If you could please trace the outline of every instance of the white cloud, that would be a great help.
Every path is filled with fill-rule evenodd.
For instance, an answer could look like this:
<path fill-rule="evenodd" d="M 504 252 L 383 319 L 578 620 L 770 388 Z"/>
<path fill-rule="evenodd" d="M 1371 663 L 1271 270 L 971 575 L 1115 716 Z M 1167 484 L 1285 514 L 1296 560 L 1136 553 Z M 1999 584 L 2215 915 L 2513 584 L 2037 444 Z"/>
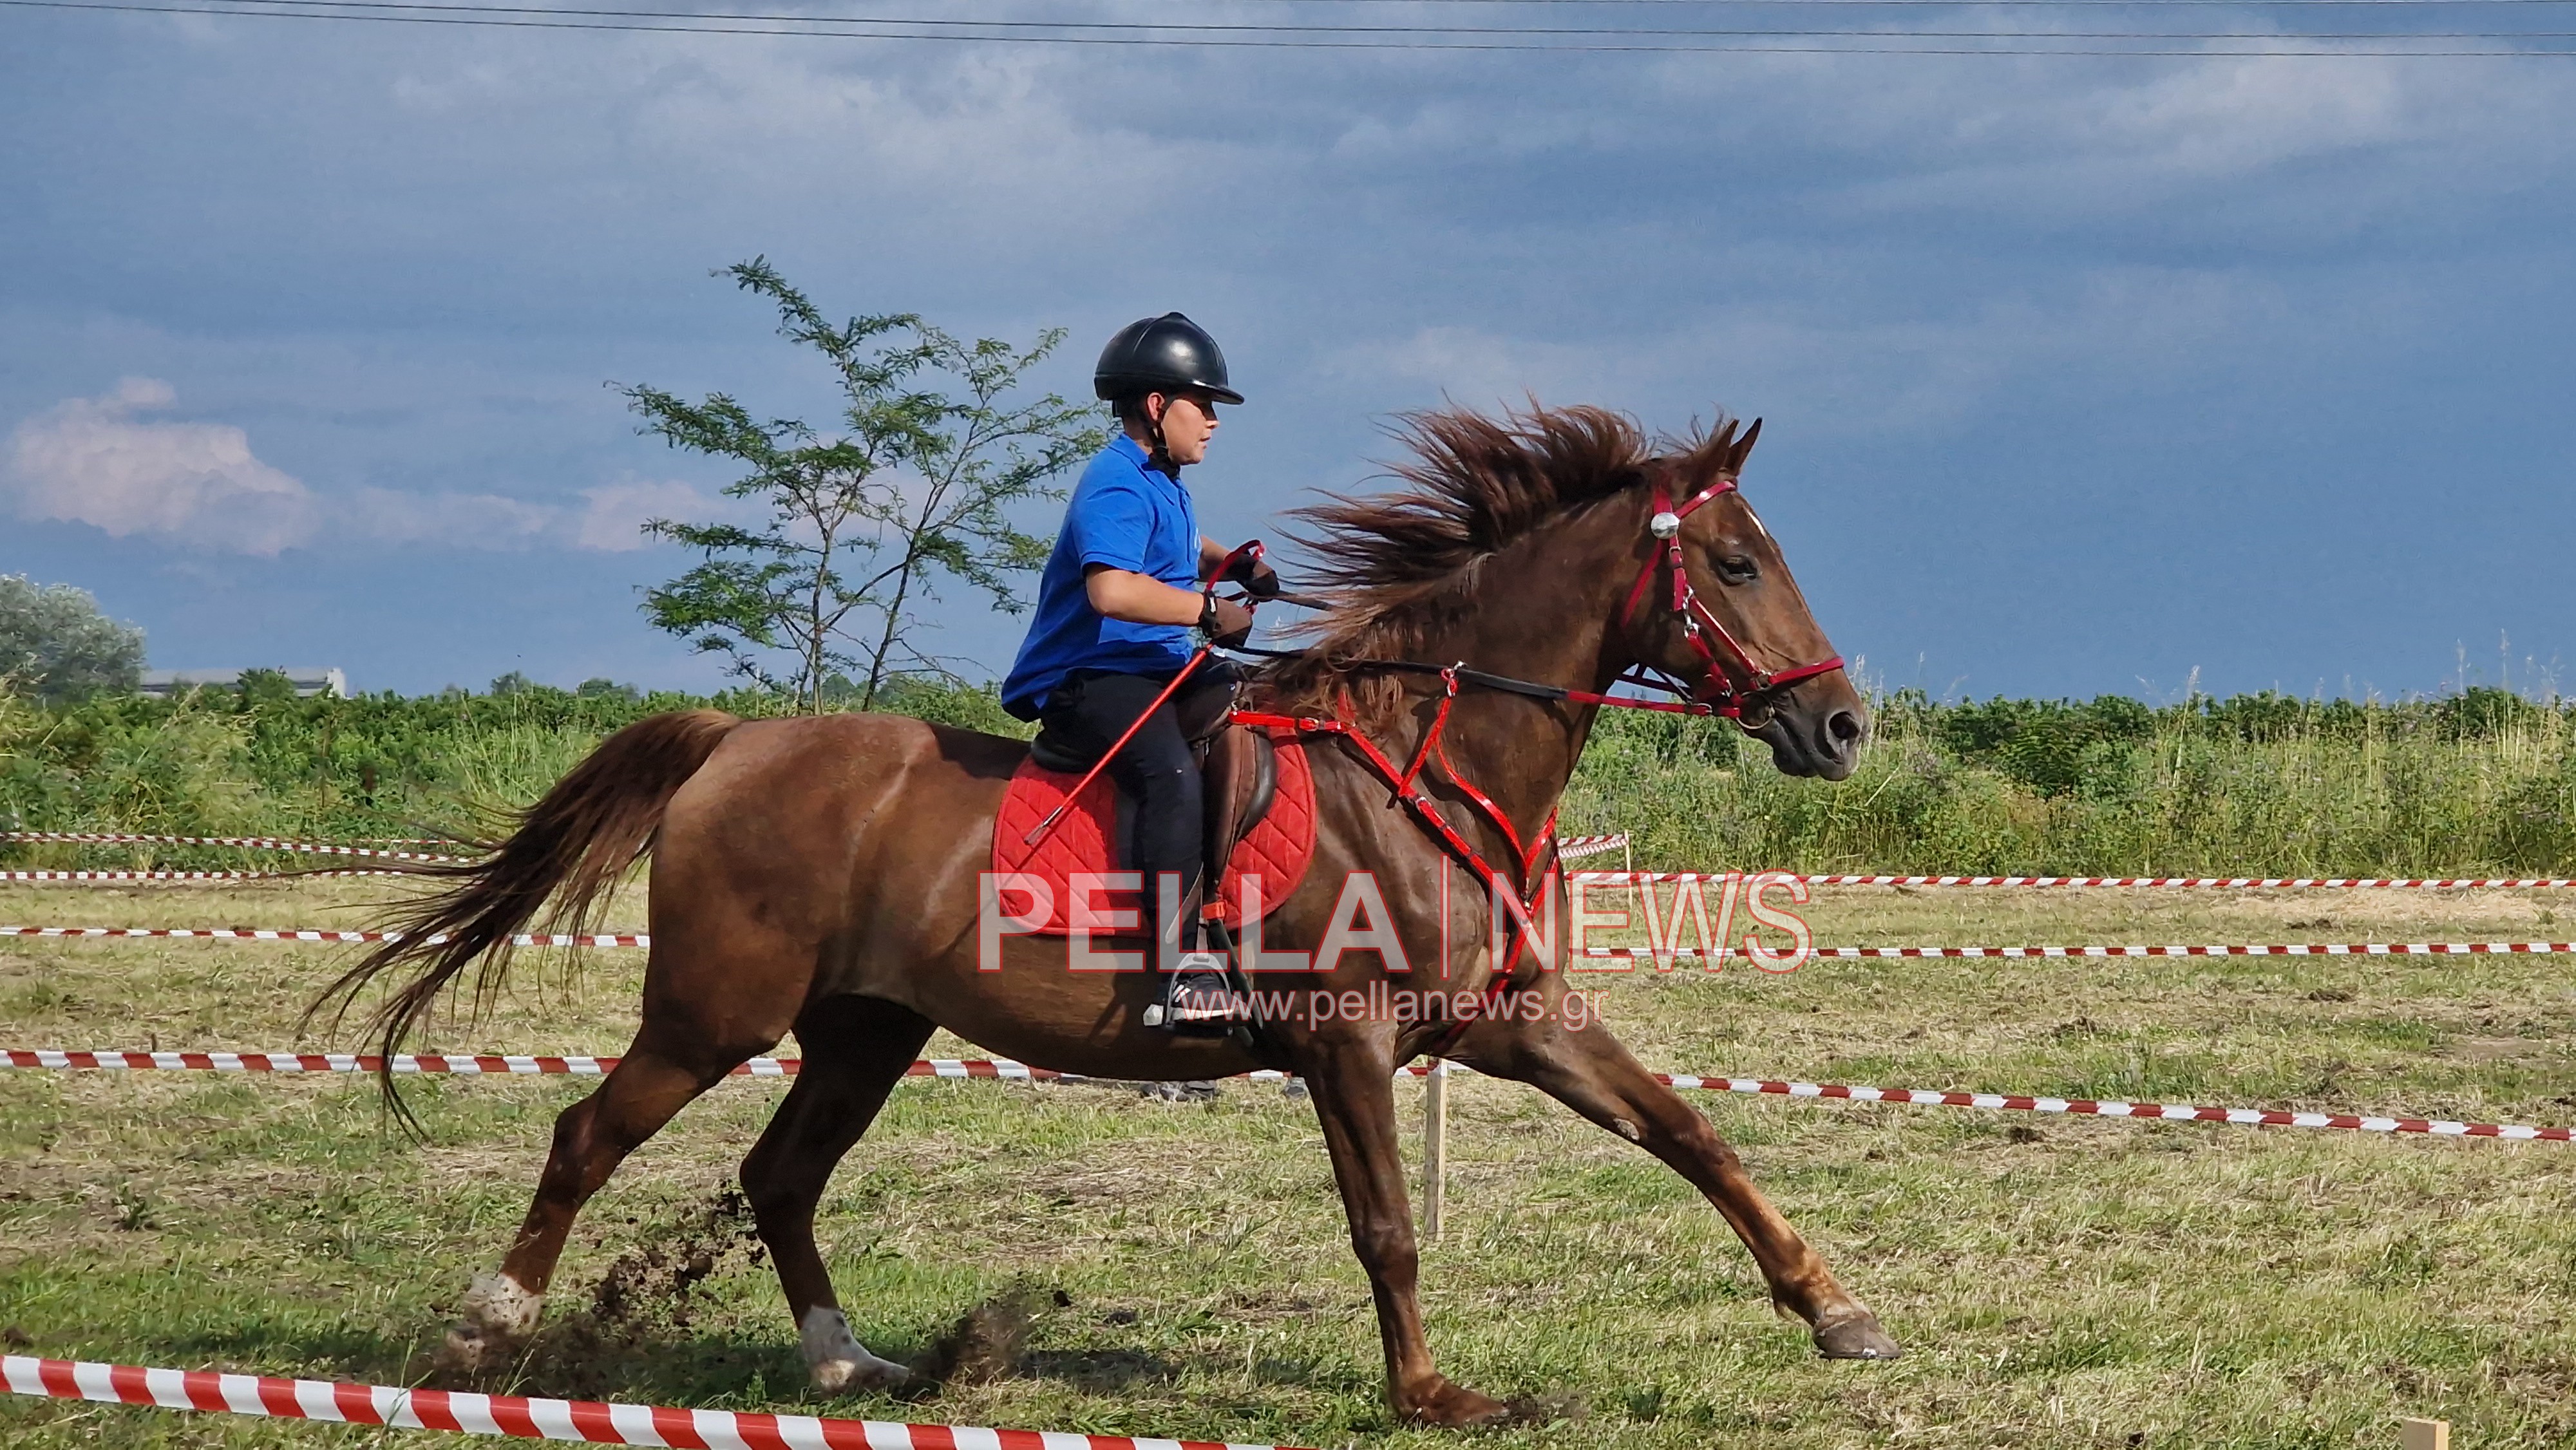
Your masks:
<path fill-rule="evenodd" d="M 561 510 L 498 495 L 453 493 L 420 494 L 371 487 L 358 490 L 329 509 L 334 532 L 378 542 L 413 544 L 442 544 L 503 549 L 527 546 L 553 531 L 561 519 Z"/>
<path fill-rule="evenodd" d="M 641 525 L 654 518 L 689 518 L 703 513 L 713 505 L 694 489 L 679 482 L 631 480 L 582 490 L 586 503 L 573 524 L 573 540 L 580 548 L 609 552 L 626 552 L 647 547 Z"/>
<path fill-rule="evenodd" d="M 2100 267 L 2067 280 L 1987 295 L 1972 307 L 1925 314 L 1804 296 L 1769 302 L 1723 302 L 1679 313 L 1661 331 L 1631 331 L 1608 341 L 1566 341 L 1464 327 L 1434 327 L 1338 349 L 1324 364 L 1335 375 L 1371 384 L 1383 379 L 1430 385 L 1448 403 L 1480 409 L 1586 402 L 1638 410 L 1665 427 L 1714 407 L 1834 419 L 1839 431 L 1910 431 L 1966 425 L 1998 401 L 2052 379 L 2115 385 L 2139 397 L 2197 379 L 2205 357 L 2222 348 L 2254 361 L 2306 343 L 2280 286 L 2261 276 L 2171 269 Z M 2356 310 L 2307 319 L 2344 337 L 2367 336 L 2380 320 Z M 2413 305 L 2403 297 L 2384 293 L 2374 306 L 2404 315 Z"/>
<path fill-rule="evenodd" d="M 176 395 L 165 381 L 129 377 L 105 397 L 68 400 L 22 424 L 12 433 L 7 483 L 23 516 L 91 524 L 116 537 L 144 534 L 211 549 L 270 555 L 308 540 L 317 528 L 318 503 L 303 482 L 253 457 L 244 430 L 227 425 L 139 420 L 135 414 L 170 407 Z"/>
<path fill-rule="evenodd" d="M 704 506 L 695 490 L 676 482 L 627 481 L 584 490 L 585 507 L 571 509 L 489 493 L 419 493 L 364 486 L 342 495 L 322 494 L 253 455 L 244 429 L 224 424 L 151 420 L 137 415 L 173 407 L 176 390 L 158 379 L 128 377 L 106 396 L 71 399 L 21 423 L 12 434 L 0 491 L 23 517 L 90 524 L 118 537 L 141 535 L 200 550 L 272 556 L 291 548 L 354 542 L 428 545 L 507 550 L 551 544 L 615 553 L 645 547 L 638 528 L 645 519 Z"/>

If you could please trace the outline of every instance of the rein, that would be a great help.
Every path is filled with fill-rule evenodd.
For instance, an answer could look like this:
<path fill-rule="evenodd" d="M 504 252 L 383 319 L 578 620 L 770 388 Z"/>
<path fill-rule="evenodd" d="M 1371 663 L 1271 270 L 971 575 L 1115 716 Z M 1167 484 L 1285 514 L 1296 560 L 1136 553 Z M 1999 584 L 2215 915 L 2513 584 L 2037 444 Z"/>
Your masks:
<path fill-rule="evenodd" d="M 1555 686 L 1470 668 L 1463 661 L 1447 666 L 1419 661 L 1362 657 L 1337 662 L 1342 668 L 1439 675 L 1451 684 L 1464 683 L 1538 699 L 1732 719 L 1743 725 L 1749 708 L 1768 718 L 1767 697 L 1846 666 L 1840 655 L 1774 672 L 1759 667 L 1746 648 L 1707 607 L 1688 578 L 1680 538 L 1683 521 L 1698 508 L 1738 488 L 1735 478 L 1723 478 L 1674 507 L 1668 485 L 1659 477 L 1655 480 L 1649 532 L 1658 542 L 1631 588 L 1617 618 L 1622 629 L 1630 627 L 1659 570 L 1670 570 L 1669 608 L 1679 617 L 1685 641 L 1702 662 L 1702 678 L 1695 684 L 1642 664 L 1620 675 L 1617 682 L 1670 694 L 1675 700 L 1648 700 Z M 1269 649 L 1247 645 L 1226 646 L 1233 652 L 1270 659 L 1305 659 L 1311 651 Z M 1309 608 L 1330 608 L 1330 600 L 1283 592 L 1272 597 Z M 1258 541 L 1243 547 L 1259 557 Z"/>
<path fill-rule="evenodd" d="M 1513 988 L 1528 930 L 1536 923 L 1530 903 L 1552 873 L 1539 871 L 1541 853 L 1553 846 L 1555 811 L 1526 844 L 1500 806 L 1463 776 L 1448 756 L 1443 736 L 1461 684 L 1543 700 L 1724 718 L 1750 730 L 1770 718 L 1770 697 L 1805 680 L 1845 668 L 1840 656 L 1776 671 L 1764 670 L 1699 597 L 1689 579 L 1680 537 L 1684 521 L 1695 510 L 1738 488 L 1734 477 L 1721 479 L 1675 506 L 1665 480 L 1656 477 L 1648 532 L 1657 540 L 1617 616 L 1621 629 L 1630 628 L 1659 570 L 1670 570 L 1669 606 L 1680 622 L 1684 639 L 1702 663 L 1697 683 L 1642 665 L 1621 674 L 1617 682 L 1671 694 L 1673 700 L 1648 700 L 1545 684 L 1471 668 L 1462 661 L 1445 666 L 1412 660 L 1359 658 L 1338 662 L 1344 668 L 1436 675 L 1443 685 L 1440 704 L 1410 762 L 1401 768 L 1352 721 L 1345 692 L 1330 717 L 1233 710 L 1232 722 L 1304 735 L 1334 735 L 1350 742 L 1391 791 L 1389 805 L 1405 805 L 1444 851 L 1468 867 L 1491 895 L 1507 894 L 1514 915 L 1508 929 L 1508 950 L 1484 987 L 1482 1016 L 1499 1016 Z M 1443 815 L 1417 782 L 1434 759 L 1448 779 L 1510 843 L 1516 868 L 1510 884 Z M 1448 1050 L 1471 1023 L 1456 1019 L 1423 1049 L 1436 1057 Z M 1300 659 L 1311 653 L 1236 645 L 1233 652 L 1273 659 Z M 1326 601 L 1287 595 L 1288 602 L 1323 608 Z M 1259 544 L 1244 546 L 1258 558 Z M 1748 726 L 1748 709 L 1760 716 Z"/>
<path fill-rule="evenodd" d="M 1401 768 L 1363 731 L 1346 717 L 1346 700 L 1331 718 L 1236 709 L 1229 715 L 1233 723 L 1306 735 L 1335 735 L 1355 746 L 1367 766 L 1391 787 L 1390 805 L 1403 803 L 1446 853 L 1465 864 L 1489 895 L 1504 895 L 1515 913 L 1507 928 L 1505 961 L 1493 970 L 1483 991 L 1480 1017 L 1499 1016 L 1512 991 L 1527 928 L 1535 921 L 1530 902 L 1552 873 L 1538 872 L 1541 851 L 1553 852 L 1555 810 L 1526 844 L 1499 805 L 1460 774 L 1446 752 L 1443 736 L 1462 675 L 1458 667 L 1441 668 L 1445 692 L 1432 724 L 1409 764 Z M 1450 781 L 1501 831 L 1514 852 L 1516 872 L 1510 885 L 1477 848 L 1448 821 L 1418 783 L 1426 764 L 1435 757 Z M 1435 1056 L 1443 1054 L 1471 1024 L 1467 1018 L 1448 1023 L 1424 1050 Z"/>

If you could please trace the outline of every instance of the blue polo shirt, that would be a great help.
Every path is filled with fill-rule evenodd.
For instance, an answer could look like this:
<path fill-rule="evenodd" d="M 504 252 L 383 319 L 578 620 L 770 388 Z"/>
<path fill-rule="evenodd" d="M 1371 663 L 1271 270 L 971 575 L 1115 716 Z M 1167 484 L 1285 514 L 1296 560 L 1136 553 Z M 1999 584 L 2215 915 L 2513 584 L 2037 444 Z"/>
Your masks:
<path fill-rule="evenodd" d="M 1199 589 L 1200 535 L 1190 494 L 1178 481 L 1151 467 L 1145 449 L 1121 434 L 1088 464 L 1071 496 L 1064 523 L 1039 582 L 1032 625 L 1000 693 L 1005 711 L 1022 720 L 1036 720 L 1051 690 L 1073 669 L 1095 669 L 1138 674 L 1177 672 L 1195 653 L 1188 626 L 1133 623 L 1106 618 L 1091 606 L 1085 586 L 1085 567 L 1096 564 L 1150 576 L 1178 588 Z"/>

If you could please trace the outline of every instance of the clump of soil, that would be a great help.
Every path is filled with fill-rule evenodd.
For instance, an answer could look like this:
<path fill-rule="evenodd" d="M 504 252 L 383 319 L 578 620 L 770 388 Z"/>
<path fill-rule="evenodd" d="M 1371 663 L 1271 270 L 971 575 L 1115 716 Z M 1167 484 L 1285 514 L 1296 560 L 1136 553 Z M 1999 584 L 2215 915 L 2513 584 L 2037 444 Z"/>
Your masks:
<path fill-rule="evenodd" d="M 917 1394 L 935 1393 L 943 1389 L 991 1382 L 1018 1373 L 1026 1357 L 1029 1331 L 1041 1306 L 1067 1307 L 1072 1301 L 1062 1290 L 1045 1290 L 1023 1281 L 971 1309 L 911 1367 Z"/>
<path fill-rule="evenodd" d="M 737 1186 L 727 1185 L 672 1226 L 659 1226 L 615 1261 L 594 1291 L 589 1316 L 598 1327 L 630 1337 L 666 1330 L 686 1331 L 691 1325 L 693 1290 L 736 1259 L 746 1268 L 761 1263 L 765 1256 L 749 1205 Z"/>
<path fill-rule="evenodd" d="M 727 1183 L 673 1220 L 643 1225 L 636 1241 L 613 1262 L 592 1291 L 589 1304 L 567 1313 L 555 1308 L 533 1338 L 519 1367 L 536 1392 L 580 1399 L 606 1398 L 630 1386 L 656 1348 L 690 1332 L 704 1298 L 698 1290 L 720 1275 L 756 1266 L 766 1259 L 748 1203 L 738 1188 Z"/>

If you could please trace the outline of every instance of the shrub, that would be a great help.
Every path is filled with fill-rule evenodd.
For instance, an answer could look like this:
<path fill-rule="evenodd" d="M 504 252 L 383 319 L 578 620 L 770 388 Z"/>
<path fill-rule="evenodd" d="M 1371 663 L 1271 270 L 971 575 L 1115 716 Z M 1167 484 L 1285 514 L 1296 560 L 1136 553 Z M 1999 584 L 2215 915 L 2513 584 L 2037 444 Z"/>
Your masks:
<path fill-rule="evenodd" d="M 138 685 L 144 657 L 143 630 L 107 619 L 89 593 L 68 585 L 39 586 L 23 575 L 0 575 L 0 684 L 48 700 L 80 699 L 103 692 L 130 691 Z"/>
<path fill-rule="evenodd" d="M 1908 691 L 1874 700 L 1874 739 L 1849 782 L 1788 780 L 1725 723 L 1648 712 L 1606 711 L 1598 720 L 1560 817 L 1566 832 L 1629 830 L 1639 864 L 1662 868 L 1971 873 L 2363 875 L 2576 874 L 2576 732 L 2565 709 L 2497 694 L 2394 703 L 2303 702 L 2266 694 L 2151 708 L 2120 696 L 2086 702 L 1994 700 L 1946 707 Z M 607 734 L 653 712 L 711 704 L 749 716 L 788 713 L 791 699 L 747 691 L 705 698 L 612 687 L 567 691 L 504 678 L 501 693 L 299 699 L 278 679 L 166 701 L 119 695 L 53 703 L 0 694 L 0 825 L 31 829 L 384 838 L 474 828 L 477 808 L 530 802 Z M 890 708 L 963 728 L 1026 736 L 1028 727 L 1001 714 L 995 690 L 906 677 L 886 694 Z M 133 852 L 47 848 L 44 860 L 128 858 Z M 224 853 L 161 853 L 166 864 L 228 864 Z"/>

